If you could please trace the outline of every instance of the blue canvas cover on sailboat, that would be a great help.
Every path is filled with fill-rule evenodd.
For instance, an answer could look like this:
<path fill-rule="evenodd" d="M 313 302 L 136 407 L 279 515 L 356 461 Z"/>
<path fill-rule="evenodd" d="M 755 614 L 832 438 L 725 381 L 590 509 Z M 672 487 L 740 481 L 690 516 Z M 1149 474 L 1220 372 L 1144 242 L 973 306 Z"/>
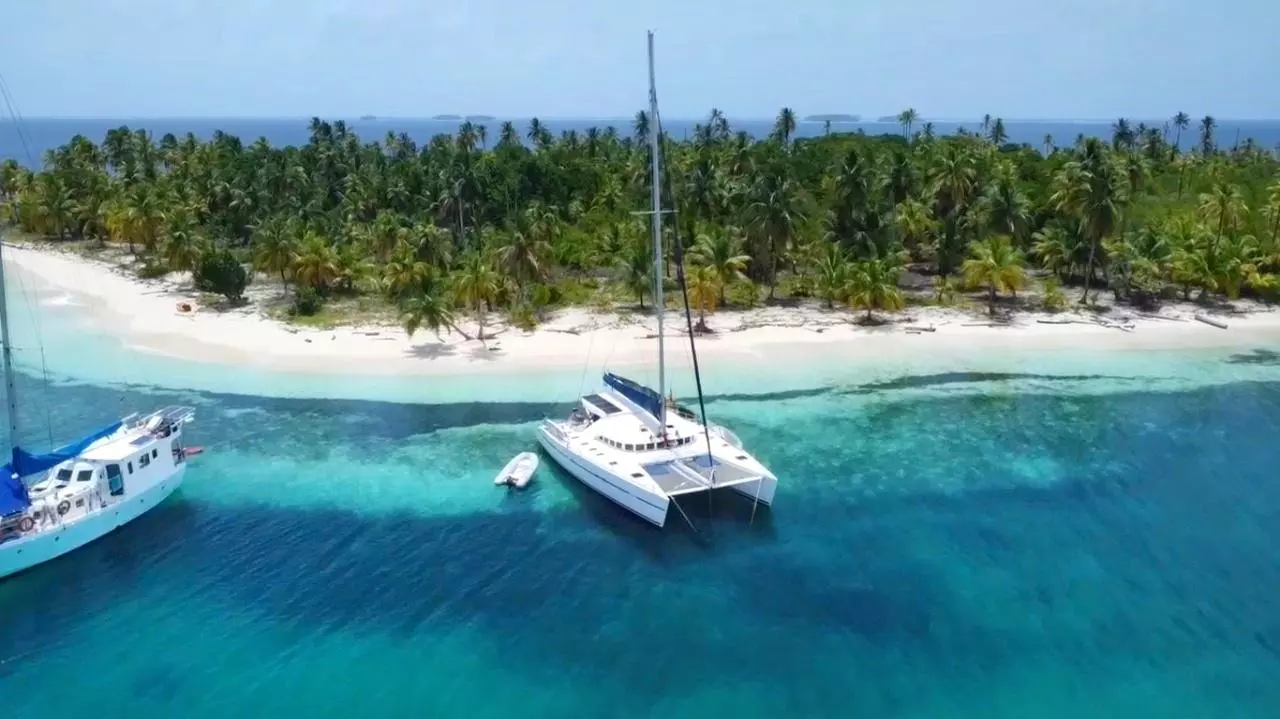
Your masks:
<path fill-rule="evenodd" d="M 606 384 L 648 412 L 656 418 L 661 416 L 663 401 L 661 396 L 655 391 L 626 378 L 610 373 L 605 373 L 603 379 Z"/>
<path fill-rule="evenodd" d="M 31 505 L 25 484 L 18 478 L 13 476 L 6 465 L 4 472 L 4 476 L 0 478 L 0 517 L 23 511 Z"/>
<path fill-rule="evenodd" d="M 75 442 L 67 444 L 48 453 L 36 455 L 28 452 L 20 447 L 14 447 L 11 461 L 0 470 L 4 474 L 0 479 L 0 516 L 23 510 L 30 504 L 26 488 L 19 478 L 37 474 L 47 470 L 66 460 L 77 457 L 93 443 L 114 433 L 123 425 L 123 421 L 117 421 Z"/>

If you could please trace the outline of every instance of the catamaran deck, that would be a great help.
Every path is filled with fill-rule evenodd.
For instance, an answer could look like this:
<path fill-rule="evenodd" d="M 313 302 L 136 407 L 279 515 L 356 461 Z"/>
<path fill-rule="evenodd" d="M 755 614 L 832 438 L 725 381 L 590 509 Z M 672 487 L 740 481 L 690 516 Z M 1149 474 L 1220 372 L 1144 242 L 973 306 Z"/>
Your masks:
<path fill-rule="evenodd" d="M 643 465 L 644 469 L 668 496 L 674 496 L 712 490 L 750 482 L 761 479 L 755 476 L 721 477 L 711 478 L 709 470 L 713 462 L 705 454 L 695 458 L 665 461 Z M 719 471 L 726 466 L 717 461 L 713 464 Z"/>

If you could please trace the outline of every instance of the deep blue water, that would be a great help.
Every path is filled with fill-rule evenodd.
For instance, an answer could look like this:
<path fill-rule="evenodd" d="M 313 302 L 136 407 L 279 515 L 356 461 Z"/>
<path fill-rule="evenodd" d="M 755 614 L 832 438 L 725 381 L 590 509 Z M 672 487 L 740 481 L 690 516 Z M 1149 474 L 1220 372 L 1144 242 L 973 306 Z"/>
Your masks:
<path fill-rule="evenodd" d="M 108 411 L 192 401 L 200 410 L 189 441 L 210 449 L 194 461 L 181 495 L 131 526 L 75 554 L 0 584 L 0 693 L 8 716 L 349 716 L 452 716 L 1209 717 L 1273 717 L 1280 702 L 1280 485 L 1275 480 L 1275 439 L 1280 431 L 1280 361 L 1266 348 L 1223 357 L 1223 370 L 1251 378 L 1171 391 L 1116 390 L 1103 354 L 1093 372 L 1073 375 L 951 372 L 763 395 L 743 391 L 716 395 L 708 406 L 784 478 L 775 509 L 751 518 L 750 503 L 731 496 L 685 503 L 699 533 L 674 522 L 661 533 L 631 519 L 544 463 L 530 492 L 509 495 L 488 482 L 505 457 L 530 446 L 537 419 L 564 409 L 558 402 L 411 404 L 260 396 L 21 380 L 25 427 L 59 436 L 94 427 Z"/>
<path fill-rule="evenodd" d="M 78 133 L 100 143 L 108 130 L 124 125 L 149 130 L 157 142 L 166 132 L 181 137 L 189 132 L 208 140 L 217 129 L 238 136 L 248 144 L 263 136 L 275 146 L 306 144 L 309 138 L 308 119 L 112 118 L 64 119 L 30 118 L 16 125 L 7 117 L 0 120 L 0 160 L 11 157 L 29 165 L 28 150 L 35 163 L 41 163 L 44 151 L 61 145 Z M 1047 121 L 1006 121 L 1006 128 L 1011 141 L 1042 147 L 1046 133 L 1052 136 L 1057 146 L 1070 146 L 1079 134 L 1111 138 L 1111 121 Z M 382 140 L 388 132 L 406 132 L 421 145 L 435 135 L 456 132 L 459 122 L 422 119 L 383 119 L 370 121 L 345 119 L 349 126 L 365 140 Z M 1216 135 L 1219 146 L 1227 147 L 1251 137 L 1264 148 L 1273 148 L 1280 144 L 1280 120 L 1221 120 Z M 553 134 L 572 129 L 582 132 L 591 127 L 616 126 L 622 135 L 631 135 L 632 120 L 624 118 L 595 119 L 543 119 Z M 899 133 L 902 129 L 895 123 L 862 122 L 832 125 L 832 132 L 862 130 L 870 134 Z M 766 135 L 772 127 L 772 120 L 730 120 L 733 130 L 744 130 L 756 137 Z M 697 119 L 665 119 L 665 124 L 674 137 L 690 137 Z M 934 122 L 937 134 L 951 134 L 959 127 L 980 131 L 980 121 L 966 122 Z M 529 118 L 502 118 L 486 123 L 490 143 L 495 142 L 503 119 L 510 119 L 525 133 Z M 823 123 L 801 123 L 797 127 L 798 136 L 820 136 L 825 130 Z M 1188 149 L 1197 142 L 1197 129 L 1193 127 L 1182 133 L 1181 144 Z M 1151 127 L 1162 127 L 1167 118 L 1146 120 Z M 1141 120 L 1130 118 L 1134 126 Z M 1169 140 L 1175 139 L 1171 130 Z"/>

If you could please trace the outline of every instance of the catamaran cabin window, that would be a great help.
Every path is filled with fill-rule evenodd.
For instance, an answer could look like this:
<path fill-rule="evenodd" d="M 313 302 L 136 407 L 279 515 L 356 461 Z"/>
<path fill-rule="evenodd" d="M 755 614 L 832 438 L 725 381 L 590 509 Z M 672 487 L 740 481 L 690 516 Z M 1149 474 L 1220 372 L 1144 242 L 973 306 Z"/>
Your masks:
<path fill-rule="evenodd" d="M 93 474 L 92 470 L 82 470 L 77 473 L 76 482 L 87 482 L 91 480 Z"/>
<path fill-rule="evenodd" d="M 153 449 L 151 453 L 151 458 L 155 460 L 158 456 L 158 450 L 154 449 Z"/>
<path fill-rule="evenodd" d="M 143 455 L 139 456 L 138 461 L 139 469 L 144 468 L 148 466 L 150 462 L 150 457 L 144 453 Z"/>
<path fill-rule="evenodd" d="M 634 451 L 634 445 L 632 444 L 627 444 L 623 448 L 627 451 Z"/>
<path fill-rule="evenodd" d="M 72 476 L 72 471 L 66 468 L 58 470 L 56 477 L 58 481 L 62 481 L 66 482 L 71 480 Z"/>

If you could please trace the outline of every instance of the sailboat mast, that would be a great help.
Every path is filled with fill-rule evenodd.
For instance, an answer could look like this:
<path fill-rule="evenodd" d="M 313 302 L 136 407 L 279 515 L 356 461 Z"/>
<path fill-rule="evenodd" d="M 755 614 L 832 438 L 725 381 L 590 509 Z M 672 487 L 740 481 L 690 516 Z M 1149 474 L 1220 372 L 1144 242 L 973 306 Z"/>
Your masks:
<path fill-rule="evenodd" d="M 9 433 L 10 460 L 14 469 L 17 470 L 16 451 L 18 444 L 18 422 L 15 386 L 12 368 L 12 360 L 5 278 L 2 254 L 2 249 L 0 249 L 0 342 L 3 346 L 1 350 L 6 397 L 6 404 Z M 3 247 L 3 237 L 0 237 L 0 248 Z"/>
<path fill-rule="evenodd" d="M 661 127 L 658 117 L 658 111 L 654 63 L 654 33 L 648 31 L 648 44 L 649 98 L 650 105 L 648 134 L 651 154 L 651 191 L 652 211 L 651 222 L 654 252 L 653 289 L 653 301 L 657 318 L 658 360 L 659 377 L 658 392 L 660 409 L 658 418 L 661 434 L 666 435 L 666 400 L 664 336 L 663 259 L 661 239 L 662 223 L 660 165 L 660 139 Z"/>

